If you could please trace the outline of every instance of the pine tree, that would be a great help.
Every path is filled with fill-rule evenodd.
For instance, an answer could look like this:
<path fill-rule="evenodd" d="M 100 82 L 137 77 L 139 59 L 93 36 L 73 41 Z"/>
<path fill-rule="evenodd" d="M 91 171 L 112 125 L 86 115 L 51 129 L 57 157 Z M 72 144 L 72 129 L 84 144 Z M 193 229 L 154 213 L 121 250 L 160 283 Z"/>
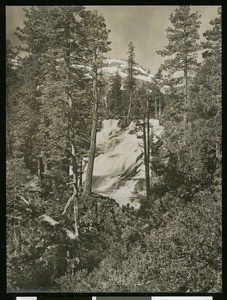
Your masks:
<path fill-rule="evenodd" d="M 111 83 L 111 89 L 109 93 L 109 100 L 108 102 L 109 108 L 114 117 L 117 118 L 122 115 L 122 103 L 121 84 L 121 77 L 117 71 L 115 75 L 116 76 L 113 76 Z"/>
<path fill-rule="evenodd" d="M 204 57 L 208 56 L 212 56 L 216 58 L 217 59 L 219 64 L 221 63 L 222 43 L 222 14 L 221 7 L 219 7 L 218 10 L 218 17 L 210 21 L 210 25 L 212 25 L 212 29 L 208 30 L 204 33 L 203 34 L 206 39 L 206 42 L 203 42 L 203 47 L 206 51 L 203 54 Z"/>
<path fill-rule="evenodd" d="M 186 127 L 182 119 L 182 115 L 179 100 L 179 95 L 178 88 L 175 84 L 174 79 L 169 86 L 169 93 L 164 94 L 165 100 L 165 106 L 163 115 L 165 130 L 162 140 L 162 145 L 159 151 L 159 156 L 155 161 L 160 171 L 159 172 L 163 177 L 164 185 L 170 189 L 175 190 L 185 201 L 190 201 L 195 193 L 200 189 L 212 188 L 212 183 L 216 169 L 220 169 L 220 165 L 215 167 L 215 153 L 221 153 L 220 148 L 220 135 L 221 125 L 218 120 L 221 120 L 218 109 L 220 113 L 220 105 L 218 105 L 221 93 L 221 58 L 220 46 L 221 32 L 217 33 L 217 26 L 214 30 L 210 30 L 209 38 L 214 39 L 214 49 L 218 49 L 217 52 L 212 49 L 210 41 L 207 49 L 208 42 L 203 44 L 206 45 L 204 56 L 205 60 L 194 71 L 188 87 L 188 96 L 191 102 L 188 102 L 187 117 L 188 123 Z M 221 19 L 211 23 L 221 24 Z M 214 133 L 217 128 L 220 134 Z M 214 138 L 218 136 L 216 143 Z M 219 24 L 219 30 L 222 28 Z M 205 36 L 208 36 L 206 31 Z"/>
<path fill-rule="evenodd" d="M 201 48 L 198 42 L 199 38 L 198 30 L 201 22 L 199 20 L 200 16 L 197 12 L 191 14 L 189 6 L 181 6 L 175 10 L 175 13 L 170 14 L 170 20 L 172 27 L 167 27 L 167 38 L 169 42 L 165 49 L 161 51 L 157 51 L 157 53 L 164 57 L 169 56 L 171 57 L 164 62 L 164 66 L 165 70 L 170 73 L 171 78 L 177 72 L 181 74 L 175 81 L 179 89 L 179 84 L 183 86 L 184 90 L 182 91 L 184 96 L 183 109 L 183 118 L 185 123 L 187 119 L 187 113 L 189 97 L 189 88 L 192 75 L 198 65 L 197 58 L 197 52 Z"/>
<path fill-rule="evenodd" d="M 17 36 L 25 46 L 20 48 L 28 52 L 27 63 L 32 67 L 28 70 L 35 70 L 30 75 L 37 71 L 37 76 L 27 77 L 27 82 L 32 84 L 33 91 L 31 91 L 36 105 L 36 110 L 32 111 L 36 114 L 38 120 L 35 124 L 35 128 L 31 132 L 35 137 L 34 139 L 28 138 L 29 147 L 32 157 L 36 157 L 37 164 L 36 169 L 40 181 L 40 185 L 45 188 L 47 196 L 53 194 L 59 199 L 57 194 L 68 195 L 65 190 L 65 185 L 71 185 L 73 189 L 72 194 L 64 209 L 63 214 L 65 214 L 69 205 L 73 202 L 73 213 L 69 214 L 73 216 L 75 235 L 78 238 L 78 208 L 79 185 L 80 177 L 78 171 L 78 164 L 85 148 L 83 139 L 86 128 L 86 120 L 88 116 L 86 98 L 85 100 L 88 80 L 84 70 L 81 66 L 84 61 L 85 52 L 83 42 L 82 44 L 83 35 L 78 14 L 83 8 L 75 6 L 37 6 L 26 10 L 26 15 L 25 27 L 17 29 Z M 70 180 L 68 175 L 70 166 L 72 166 L 72 182 L 67 182 Z M 79 252 L 78 243 L 78 239 L 75 241 L 75 251 Z M 31 100 L 27 97 L 23 97 L 29 106 Z"/>
<path fill-rule="evenodd" d="M 12 135 L 11 130 L 12 132 L 11 125 L 11 121 L 10 117 L 12 117 L 11 111 L 14 104 L 12 98 L 13 92 L 15 89 L 15 87 L 17 79 L 16 64 L 15 66 L 16 61 L 16 57 L 18 53 L 16 52 L 11 43 L 8 39 L 6 42 L 6 151 L 7 155 L 11 156 L 12 158 L 13 154 L 12 138 L 11 135 Z"/>
<path fill-rule="evenodd" d="M 84 195 L 91 193 L 92 189 L 92 180 L 94 164 L 96 144 L 96 136 L 98 120 L 98 112 L 100 99 L 99 90 L 99 79 L 100 71 L 102 67 L 104 57 L 102 55 L 110 50 L 108 38 L 109 30 L 107 30 L 104 18 L 95 11 L 85 11 L 81 13 L 82 20 L 82 24 L 84 31 L 84 44 L 86 47 L 86 65 L 91 68 L 92 88 L 92 101 L 93 105 L 92 118 L 91 132 L 90 143 L 90 150 L 87 168 L 85 181 L 84 188 Z"/>
<path fill-rule="evenodd" d="M 201 124 L 200 131 L 198 134 L 200 137 L 200 146 L 199 156 L 202 166 L 201 170 L 205 168 L 207 182 L 209 180 L 210 184 L 214 184 L 216 193 L 216 198 L 219 199 L 219 203 L 221 203 L 221 165 L 222 151 L 221 146 L 222 124 L 222 62 L 221 58 L 222 54 L 222 39 L 221 16 L 221 8 L 218 8 L 218 14 L 219 16 L 210 22 L 212 29 L 208 30 L 204 33 L 206 40 L 203 44 L 204 52 L 203 54 L 204 60 L 197 73 L 191 92 L 193 102 L 191 105 L 191 116 L 197 124 Z M 202 151 L 203 147 L 206 149 Z M 198 127 L 195 131 L 198 131 Z"/>
<path fill-rule="evenodd" d="M 199 66 L 197 59 L 197 53 L 200 48 L 198 30 L 200 26 L 199 13 L 191 13 L 189 6 L 180 6 L 175 12 L 170 15 L 170 19 L 172 26 L 167 28 L 167 38 L 169 42 L 163 51 L 157 52 L 164 57 L 169 56 L 170 58 L 165 61 L 161 68 L 163 76 L 162 83 L 164 84 L 162 88 L 165 106 L 162 112 L 162 119 L 164 123 L 165 131 L 162 137 L 162 147 L 157 152 L 159 156 L 154 159 L 153 169 L 155 169 L 155 163 L 161 171 L 157 171 L 162 177 L 163 187 L 163 191 L 173 190 L 180 195 L 180 197 L 188 201 L 194 192 L 198 183 L 198 178 L 192 176 L 193 170 L 193 165 L 191 159 L 195 153 L 194 145 L 192 141 L 192 123 L 190 108 L 192 99 L 190 99 L 190 88 L 193 84 L 193 79 Z"/>
<path fill-rule="evenodd" d="M 162 116 L 162 114 L 164 107 L 164 97 L 161 91 L 161 89 L 164 84 L 164 80 L 161 67 L 159 69 L 153 79 L 151 84 L 152 94 L 152 98 L 154 99 L 153 103 L 154 107 L 154 117 L 159 119 L 160 120 Z"/>
<path fill-rule="evenodd" d="M 132 110 L 134 119 L 140 128 L 142 132 L 142 140 L 143 154 L 145 170 L 146 193 L 146 199 L 148 203 L 150 200 L 150 181 L 151 177 L 150 170 L 151 153 L 152 137 L 152 132 L 150 124 L 151 114 L 151 92 L 149 83 L 143 83 L 137 90 L 134 95 L 135 106 L 135 110 Z"/>
<path fill-rule="evenodd" d="M 18 30 L 18 36 L 21 40 L 26 39 L 26 44 L 30 46 L 26 50 L 35 55 L 40 64 L 43 76 L 38 85 L 42 95 L 42 105 L 45 112 L 45 122 L 47 127 L 48 122 L 50 127 L 56 121 L 53 112 L 50 113 L 49 109 L 57 107 L 63 110 L 61 114 L 70 127 L 73 127 L 69 124 L 72 120 L 72 105 L 75 111 L 80 104 L 81 98 L 81 90 L 86 84 L 84 77 L 82 68 L 75 67 L 82 62 L 82 44 L 79 40 L 81 35 L 79 22 L 75 17 L 78 12 L 82 8 L 73 6 L 67 7 L 40 7 L 35 8 L 33 7 L 26 14 L 28 19 L 24 28 Z M 59 101 L 59 106 L 49 100 L 54 98 L 58 95 Z M 55 112 L 59 116 L 60 110 Z M 34 22 L 37 26 L 34 28 Z M 75 95 L 79 92 L 79 96 Z M 34 43 L 34 36 L 36 38 Z"/>
<path fill-rule="evenodd" d="M 135 67 L 135 47 L 131 41 L 128 46 L 128 63 L 127 72 L 126 85 L 126 89 L 128 94 L 129 100 L 129 104 L 128 108 L 127 117 L 128 121 L 130 119 L 133 102 L 133 94 L 135 90 L 136 82 L 135 76 L 136 72 Z"/>
<path fill-rule="evenodd" d="M 203 44 L 203 48 L 207 49 L 204 54 L 204 58 L 209 57 L 208 60 L 213 66 L 213 74 L 215 82 L 214 86 L 215 102 L 215 106 L 217 110 L 216 117 L 216 135 L 215 133 L 216 139 L 216 157 L 219 161 L 221 158 L 221 120 L 222 112 L 221 114 L 222 107 L 221 109 L 222 95 L 222 38 L 222 27 L 221 6 L 218 9 L 218 17 L 211 21 L 210 24 L 214 27 L 210 30 L 208 30 L 203 34 L 207 40 L 207 42 Z"/>
<path fill-rule="evenodd" d="M 14 85 L 10 90 L 9 111 L 9 117 L 11 125 L 11 129 L 12 145 L 13 151 L 16 157 L 23 157 L 25 165 L 30 171 L 35 172 L 35 162 L 34 164 L 35 154 L 37 149 L 35 148 L 37 129 L 39 122 L 39 113 L 37 99 L 38 93 L 36 89 L 36 85 L 39 72 L 38 65 L 35 69 L 35 61 L 31 62 L 31 60 L 27 58 L 21 59 L 23 60 L 18 60 L 18 64 L 15 70 L 17 75 L 16 81 Z"/>

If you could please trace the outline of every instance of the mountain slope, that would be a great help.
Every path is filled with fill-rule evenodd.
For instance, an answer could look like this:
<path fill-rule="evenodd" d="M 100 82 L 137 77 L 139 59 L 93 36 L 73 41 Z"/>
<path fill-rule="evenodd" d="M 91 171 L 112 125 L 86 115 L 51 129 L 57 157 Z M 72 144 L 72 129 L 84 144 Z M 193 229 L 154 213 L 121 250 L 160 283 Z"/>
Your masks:
<path fill-rule="evenodd" d="M 115 75 L 117 71 L 122 78 L 126 78 L 127 76 L 127 61 L 122 59 L 116 59 L 106 58 L 104 62 L 105 66 L 102 69 L 103 73 L 109 75 Z M 135 69 L 137 73 L 135 77 L 136 77 L 136 79 L 144 81 L 151 81 L 153 77 L 153 75 L 147 73 L 140 65 L 136 64 Z"/>

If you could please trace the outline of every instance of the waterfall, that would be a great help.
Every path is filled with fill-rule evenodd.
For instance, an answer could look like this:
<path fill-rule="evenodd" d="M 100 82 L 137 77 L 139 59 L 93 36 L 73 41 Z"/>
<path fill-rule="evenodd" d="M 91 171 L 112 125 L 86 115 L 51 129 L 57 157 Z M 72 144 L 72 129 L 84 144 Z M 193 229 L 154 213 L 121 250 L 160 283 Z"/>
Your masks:
<path fill-rule="evenodd" d="M 93 185 L 93 191 L 100 194 L 108 196 L 115 199 L 120 205 L 124 205 L 128 204 L 137 208 L 139 207 L 139 198 L 145 196 L 145 170 L 143 160 L 142 133 L 138 128 L 134 122 L 131 122 L 127 128 L 122 129 L 118 126 L 120 120 L 111 119 L 102 121 L 102 127 L 101 131 L 97 133 L 97 155 L 94 162 Z M 159 121 L 151 118 L 150 123 L 152 125 L 155 138 L 154 137 L 154 142 L 163 131 L 163 127 L 159 125 Z"/>

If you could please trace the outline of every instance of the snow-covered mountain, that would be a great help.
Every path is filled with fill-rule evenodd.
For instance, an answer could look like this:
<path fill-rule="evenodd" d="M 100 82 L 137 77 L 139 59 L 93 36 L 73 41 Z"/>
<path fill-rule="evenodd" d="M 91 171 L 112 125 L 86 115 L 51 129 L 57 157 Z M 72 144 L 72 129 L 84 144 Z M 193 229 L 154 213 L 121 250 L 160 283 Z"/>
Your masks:
<path fill-rule="evenodd" d="M 103 63 L 102 72 L 102 73 L 108 77 L 109 76 L 114 76 L 118 72 L 122 79 L 125 79 L 127 76 L 127 66 L 128 64 L 126 60 L 122 59 L 120 59 L 106 58 Z M 150 74 L 138 64 L 136 64 L 134 68 L 136 72 L 135 77 L 137 79 L 141 81 L 145 81 L 150 82 L 154 76 Z M 74 65 L 73 63 L 72 67 L 77 68 L 85 68 L 88 72 L 87 76 L 91 78 L 91 75 L 88 73 L 92 70 L 90 66 L 78 65 Z"/>
<path fill-rule="evenodd" d="M 105 58 L 104 65 L 105 65 L 102 69 L 102 71 L 104 74 L 115 75 L 118 70 L 118 74 L 123 78 L 126 78 L 127 76 L 127 61 L 122 59 L 115 59 L 107 58 L 106 60 Z M 136 79 L 144 81 L 151 81 L 151 80 L 153 77 L 153 75 L 147 73 L 147 71 L 143 69 L 140 65 L 136 64 L 135 69 L 137 73 L 135 77 L 136 77 Z"/>

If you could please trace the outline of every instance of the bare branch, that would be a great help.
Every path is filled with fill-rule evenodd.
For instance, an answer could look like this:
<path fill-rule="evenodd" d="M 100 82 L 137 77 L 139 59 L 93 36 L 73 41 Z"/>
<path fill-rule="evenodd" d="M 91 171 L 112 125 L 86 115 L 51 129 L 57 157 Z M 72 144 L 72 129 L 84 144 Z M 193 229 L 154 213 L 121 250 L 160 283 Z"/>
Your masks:
<path fill-rule="evenodd" d="M 18 194 L 17 193 L 15 197 L 17 197 L 25 203 L 26 205 L 30 206 L 30 202 L 24 197 Z"/>
<path fill-rule="evenodd" d="M 76 196 L 75 192 L 69 199 L 66 204 L 63 212 L 62 215 L 65 215 L 68 208 L 71 203 L 74 199 L 75 195 Z"/>
<path fill-rule="evenodd" d="M 49 216 L 45 214 L 44 214 L 40 216 L 39 219 L 40 220 L 47 223 L 52 226 L 54 227 L 58 227 L 59 230 L 65 233 L 70 240 L 75 240 L 76 238 L 75 234 L 70 230 L 65 227 L 64 227 L 58 222 Z"/>

